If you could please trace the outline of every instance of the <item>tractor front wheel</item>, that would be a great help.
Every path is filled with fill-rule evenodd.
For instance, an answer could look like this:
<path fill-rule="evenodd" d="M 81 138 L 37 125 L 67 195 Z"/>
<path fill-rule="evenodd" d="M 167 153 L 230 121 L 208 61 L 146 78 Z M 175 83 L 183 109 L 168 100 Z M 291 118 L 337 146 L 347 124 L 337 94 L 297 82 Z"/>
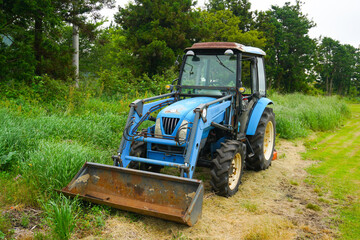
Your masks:
<path fill-rule="evenodd" d="M 247 158 L 246 162 L 246 166 L 250 169 L 257 171 L 266 169 L 270 166 L 273 157 L 273 153 L 275 145 L 275 137 L 276 133 L 275 122 L 275 116 L 271 108 L 265 108 L 258 125 L 255 135 L 251 136 L 248 136 L 249 141 L 254 152 L 253 156 Z"/>
<path fill-rule="evenodd" d="M 232 196 L 236 193 L 241 182 L 241 178 L 243 174 L 245 154 L 246 150 L 245 144 L 241 142 L 233 140 L 227 140 L 217 151 L 217 155 L 212 162 L 213 166 L 211 170 L 211 174 L 212 178 L 210 182 L 213 188 L 217 195 L 228 197 Z"/>

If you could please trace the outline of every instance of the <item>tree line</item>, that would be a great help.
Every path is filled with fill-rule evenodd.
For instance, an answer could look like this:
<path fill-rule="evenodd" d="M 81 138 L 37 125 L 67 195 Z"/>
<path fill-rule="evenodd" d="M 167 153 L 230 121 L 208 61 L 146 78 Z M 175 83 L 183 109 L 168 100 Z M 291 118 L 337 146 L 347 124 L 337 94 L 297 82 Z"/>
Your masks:
<path fill-rule="evenodd" d="M 29 84 L 37 84 L 42 75 L 70 84 L 74 79 L 74 68 L 72 64 L 72 55 L 74 51 L 72 45 L 72 24 L 80 27 L 80 69 L 83 85 L 91 79 L 99 80 L 108 92 L 125 92 L 139 84 L 148 90 L 155 91 L 159 82 L 171 81 L 177 70 L 173 65 L 174 61 L 183 54 L 183 49 L 201 41 L 229 41 L 262 48 L 266 53 L 267 87 L 282 92 L 301 92 L 313 94 L 334 94 L 360 96 L 360 50 L 348 44 L 342 44 L 338 41 L 329 37 L 311 38 L 308 33 L 316 24 L 301 11 L 302 2 L 298 1 L 294 4 L 286 3 L 282 6 L 272 6 L 266 11 L 250 11 L 251 3 L 247 0 L 211 0 L 206 3 L 204 8 L 196 8 L 196 0 L 137 0 L 130 2 L 124 7 L 119 7 L 110 26 L 103 28 L 104 18 L 98 14 L 101 8 L 114 6 L 114 0 L 0 0 L 0 77 L 2 86 L 18 82 Z"/>

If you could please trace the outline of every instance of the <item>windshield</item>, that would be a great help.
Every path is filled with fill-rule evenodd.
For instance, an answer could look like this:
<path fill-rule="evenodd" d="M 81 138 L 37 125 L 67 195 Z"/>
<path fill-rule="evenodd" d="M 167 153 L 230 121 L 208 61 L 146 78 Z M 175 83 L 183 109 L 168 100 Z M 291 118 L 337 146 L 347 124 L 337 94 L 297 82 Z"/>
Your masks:
<path fill-rule="evenodd" d="M 236 87 L 236 71 L 237 59 L 236 55 L 196 55 L 194 56 L 187 56 L 185 63 L 181 79 L 181 85 L 186 86 L 201 86 L 224 87 Z"/>

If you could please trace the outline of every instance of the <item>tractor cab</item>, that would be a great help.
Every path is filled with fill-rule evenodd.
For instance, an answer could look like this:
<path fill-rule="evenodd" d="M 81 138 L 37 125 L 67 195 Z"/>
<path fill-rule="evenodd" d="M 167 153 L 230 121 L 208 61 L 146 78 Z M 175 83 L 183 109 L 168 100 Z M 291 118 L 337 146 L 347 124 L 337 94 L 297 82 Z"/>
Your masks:
<path fill-rule="evenodd" d="M 246 112 L 250 111 L 256 102 L 260 99 L 266 97 L 266 85 L 264 59 L 265 52 L 258 48 L 246 46 L 237 43 L 219 42 L 216 43 L 210 42 L 208 43 L 196 43 L 191 47 L 186 49 L 182 64 L 178 81 L 177 90 L 181 96 L 190 97 L 210 97 L 217 98 L 230 95 L 236 96 L 234 103 L 240 111 L 237 112 L 240 122 L 241 127 L 238 131 L 245 135 L 245 128 L 249 117 Z"/>
<path fill-rule="evenodd" d="M 235 43 L 196 43 L 191 47 L 186 49 L 182 67 L 180 73 L 179 85 L 181 86 L 181 92 L 190 95 L 223 96 L 230 93 L 238 92 L 246 96 L 254 94 L 261 97 L 265 97 L 266 93 L 264 64 L 263 57 L 265 54 L 261 49 L 250 47 Z"/>

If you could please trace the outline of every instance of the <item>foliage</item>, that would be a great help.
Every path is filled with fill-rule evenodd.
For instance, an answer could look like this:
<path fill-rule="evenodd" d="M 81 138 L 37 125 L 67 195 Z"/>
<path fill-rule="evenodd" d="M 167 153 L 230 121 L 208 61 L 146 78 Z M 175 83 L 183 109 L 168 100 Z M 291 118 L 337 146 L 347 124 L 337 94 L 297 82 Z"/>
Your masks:
<path fill-rule="evenodd" d="M 260 31 L 253 30 L 243 33 L 243 31 L 238 28 L 239 23 L 242 21 L 229 10 L 220 10 L 215 12 L 210 12 L 204 11 L 200 12 L 200 23 L 202 27 L 200 33 L 202 41 L 219 41 L 238 42 L 246 45 L 258 47 L 263 48 L 265 44 L 265 39 Z"/>
<path fill-rule="evenodd" d="M 258 17 L 258 29 L 264 32 L 264 35 L 267 40 L 266 52 L 268 56 L 267 59 L 267 69 L 268 85 L 284 92 L 306 91 L 307 83 L 312 81 L 310 74 L 314 63 L 315 41 L 308 36 L 309 29 L 316 25 L 302 14 L 300 2 L 297 0 L 296 5 L 292 5 L 288 2 L 282 7 L 272 5 L 271 9 L 264 13 L 260 13 Z"/>
<path fill-rule="evenodd" d="M 318 71 L 320 76 L 319 83 L 322 89 L 324 89 L 327 94 L 330 95 L 335 92 L 340 95 L 357 95 L 358 86 L 360 80 L 357 72 L 360 69 L 356 69 L 358 62 L 359 52 L 355 48 L 350 45 L 343 45 L 338 41 L 332 39 L 328 37 L 324 37 L 321 42 L 318 52 L 319 56 L 319 67 Z"/>
<path fill-rule="evenodd" d="M 11 222 L 9 218 L 6 214 L 0 213 L 0 239 L 8 239 L 5 237 L 10 237 L 12 235 L 11 230 Z"/>
<path fill-rule="evenodd" d="M 282 6 L 273 6 L 266 12 L 251 12 L 249 0 L 211 0 L 203 10 L 194 8 L 195 0 L 160 1 L 138 0 L 120 8 L 115 17 L 117 25 L 101 29 L 103 21 L 99 13 L 100 8 L 113 6 L 114 0 L 80 0 L 74 6 L 73 1 L 12 1 L 4 0 L 0 6 L 0 39 L 0 68 L 1 74 L 0 90 L 6 90 L 6 96 L 17 94 L 10 89 L 26 84 L 29 88 L 29 94 L 43 101 L 52 101 L 52 97 L 44 96 L 35 92 L 39 89 L 49 86 L 55 87 L 55 79 L 73 84 L 74 70 L 72 63 L 72 42 L 73 28 L 68 24 L 74 24 L 80 27 L 80 67 L 82 85 L 88 93 L 95 95 L 114 95 L 144 90 L 158 93 L 161 87 L 174 79 L 173 75 L 178 70 L 171 67 L 176 57 L 182 54 L 183 49 L 195 42 L 206 41 L 231 41 L 262 48 L 266 51 L 268 88 L 273 88 L 283 92 L 300 92 L 314 94 L 324 92 L 329 95 L 333 93 L 355 97 L 360 94 L 360 51 L 349 45 L 342 45 L 338 41 L 325 37 L 318 44 L 308 36 L 308 31 L 316 24 L 301 12 L 301 2 L 297 1 L 294 5 L 287 3 Z M 161 79 L 163 75 L 172 77 L 158 83 L 155 79 Z M 139 90 L 131 87 L 135 85 L 140 86 Z"/>
<path fill-rule="evenodd" d="M 46 1 L 41 0 L 29 1 L 15 1 L 3 0 L 0 5 L 1 18 L 0 27 L 0 32 L 1 40 L 6 38 L 8 43 L 0 42 L 0 71 L 3 73 L 0 80 L 18 80 L 28 82 L 36 75 L 40 76 L 46 73 L 53 78 L 65 81 L 73 77 L 71 37 L 68 33 L 70 28 L 65 23 L 73 23 L 79 26 L 84 34 L 90 36 L 98 26 L 89 22 L 89 13 L 93 13 L 93 18 L 98 19 L 99 15 L 95 13 L 105 5 L 112 7 L 113 0 L 86 0 L 76 1 L 76 7 L 73 1 L 68 0 Z"/>
<path fill-rule="evenodd" d="M 243 32 L 250 31 L 253 26 L 254 21 L 253 17 L 253 13 L 250 11 L 251 5 L 251 3 L 247 0 L 210 0 L 208 4 L 204 4 L 207 6 L 207 10 L 210 12 L 215 12 L 223 10 L 227 10 L 231 11 L 234 15 L 235 16 L 239 18 L 239 21 L 237 25 L 238 29 L 242 31 Z"/>
<path fill-rule="evenodd" d="M 54 239 L 65 240 L 70 239 L 72 233 L 75 227 L 77 214 L 79 210 L 79 204 L 78 200 L 72 200 L 68 199 L 62 195 L 56 200 L 51 200 L 44 204 L 43 207 L 46 213 L 46 219 L 48 224 L 51 229 Z"/>
<path fill-rule="evenodd" d="M 196 16 L 196 12 L 193 10 L 194 2 L 190 0 L 162 1 L 138 0 L 133 3 L 131 1 L 125 8 L 119 7 L 119 11 L 115 16 L 115 21 L 123 28 L 127 40 L 127 44 L 133 53 L 135 62 L 134 66 L 136 75 L 149 74 L 149 76 L 160 73 L 172 65 L 175 59 L 175 55 L 180 53 L 185 47 L 189 46 L 196 30 L 198 26 L 194 26 Z"/>

